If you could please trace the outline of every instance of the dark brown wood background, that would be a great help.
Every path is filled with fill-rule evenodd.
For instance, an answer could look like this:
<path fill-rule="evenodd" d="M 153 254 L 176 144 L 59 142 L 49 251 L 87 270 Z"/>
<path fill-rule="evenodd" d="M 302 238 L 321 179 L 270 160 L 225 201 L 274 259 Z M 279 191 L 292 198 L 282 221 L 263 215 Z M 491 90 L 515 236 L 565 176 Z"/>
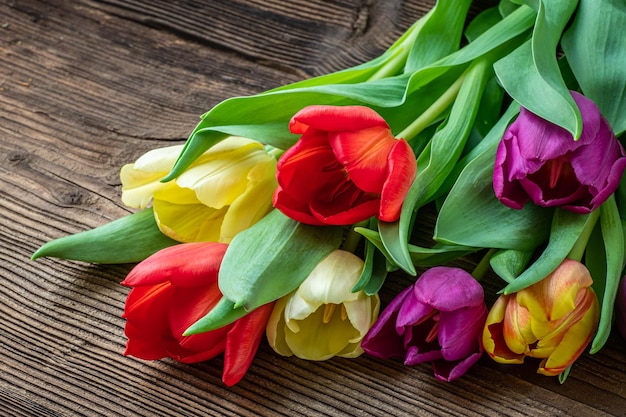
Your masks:
<path fill-rule="evenodd" d="M 257 93 L 276 86 L 351 66 L 378 55 L 433 5 L 433 1 L 401 0 L 226 0 L 200 1 L 82 0 L 0 0 L 0 345 L 0 416 L 108 415 L 113 416 L 301 415 L 412 416 L 581 416 L 626 415 L 626 348 L 623 340 L 614 334 L 605 349 L 595 356 L 585 354 L 575 365 L 566 384 L 535 374 L 535 365 L 502 367 L 485 358 L 462 379 L 447 384 L 434 380 L 429 364 L 408 368 L 397 361 L 382 361 L 363 356 L 355 360 L 337 359 L 317 363 L 277 356 L 264 341 L 245 379 L 233 389 L 221 384 L 221 358 L 191 366 L 168 361 L 146 362 L 123 356 L 125 341 L 121 314 L 127 289 L 118 284 L 131 266 L 101 266 L 49 259 L 29 261 L 31 255 L 43 242 L 103 224 L 130 212 L 120 203 L 119 168 L 152 148 L 183 142 L 205 110 L 227 97 Z M 394 276 L 381 295 L 385 301 L 411 281 L 407 277 Z M 485 7 L 486 1 L 472 7 L 472 14 Z"/>

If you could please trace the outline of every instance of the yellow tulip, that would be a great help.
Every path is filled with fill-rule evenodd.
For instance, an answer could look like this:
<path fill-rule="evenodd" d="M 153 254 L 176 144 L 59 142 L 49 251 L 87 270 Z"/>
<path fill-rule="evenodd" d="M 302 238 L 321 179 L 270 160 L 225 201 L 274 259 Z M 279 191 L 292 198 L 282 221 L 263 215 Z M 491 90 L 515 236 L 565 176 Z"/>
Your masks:
<path fill-rule="evenodd" d="M 335 356 L 354 358 L 363 353 L 360 343 L 378 316 L 380 303 L 378 295 L 368 296 L 362 291 L 352 293 L 351 289 L 358 280 L 363 269 L 364 262 L 352 253 L 337 249 L 321 261 L 297 290 L 277 301 L 267 326 L 266 333 L 270 344 L 277 353 L 286 356 L 295 355 L 300 358 L 310 360 L 325 360 Z"/>
<path fill-rule="evenodd" d="M 254 224 L 272 209 L 272 195 L 276 187 L 276 161 L 265 150 L 262 144 L 245 138 L 229 137 L 211 148 L 202 155 L 184 172 L 175 180 L 165 183 L 159 182 L 172 168 L 182 149 L 182 145 L 152 150 L 143 155 L 133 164 L 126 165 L 121 169 L 122 201 L 128 206 L 142 209 L 152 204 L 158 226 L 164 234 L 181 242 L 210 241 L 229 243 L 236 234 Z"/>
<path fill-rule="evenodd" d="M 486 352 L 498 363 L 522 363 L 526 356 L 543 359 L 537 373 L 550 376 L 558 375 L 567 369 L 582 353 L 590 341 L 597 328 L 599 317 L 599 305 L 595 292 L 590 287 L 593 281 L 587 268 L 581 263 L 567 258 L 558 268 L 541 281 L 514 294 L 500 296 L 489 313 L 483 333 L 483 344 Z"/>

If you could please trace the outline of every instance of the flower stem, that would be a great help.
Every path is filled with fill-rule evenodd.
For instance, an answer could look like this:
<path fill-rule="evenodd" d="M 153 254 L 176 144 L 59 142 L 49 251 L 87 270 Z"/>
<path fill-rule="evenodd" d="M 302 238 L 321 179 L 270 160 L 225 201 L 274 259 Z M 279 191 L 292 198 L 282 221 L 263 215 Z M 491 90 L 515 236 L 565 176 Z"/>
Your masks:
<path fill-rule="evenodd" d="M 400 133 L 395 137 L 402 138 L 408 141 L 412 139 L 433 122 L 445 109 L 449 107 L 456 97 L 463 83 L 466 73 L 464 72 L 432 105 Z"/>
<path fill-rule="evenodd" d="M 597 221 L 599 217 L 600 211 L 596 209 L 591 212 L 587 220 L 581 233 L 576 242 L 568 254 L 567 258 L 578 261 L 581 261 L 582 258 L 587 246 L 589 239 Z"/>
<path fill-rule="evenodd" d="M 490 260 L 492 256 L 496 253 L 497 249 L 492 248 L 486 253 L 473 271 L 471 275 L 479 282 L 483 277 L 490 267 Z"/>
<path fill-rule="evenodd" d="M 265 147 L 266 152 L 272 157 L 277 160 L 278 160 L 283 153 L 284 153 L 284 150 L 266 144 Z"/>
<path fill-rule="evenodd" d="M 342 249 L 354 253 L 361 239 L 362 235 L 354 231 L 355 228 L 360 227 L 367 227 L 370 221 L 367 220 L 354 224 L 348 231 L 345 239 L 342 245 Z"/>
<path fill-rule="evenodd" d="M 400 74 L 403 69 L 418 34 L 423 24 L 423 23 L 419 21 L 414 24 L 398 42 L 389 49 L 393 50 L 393 54 L 384 65 L 380 68 L 370 77 L 368 81 L 374 81 Z"/>

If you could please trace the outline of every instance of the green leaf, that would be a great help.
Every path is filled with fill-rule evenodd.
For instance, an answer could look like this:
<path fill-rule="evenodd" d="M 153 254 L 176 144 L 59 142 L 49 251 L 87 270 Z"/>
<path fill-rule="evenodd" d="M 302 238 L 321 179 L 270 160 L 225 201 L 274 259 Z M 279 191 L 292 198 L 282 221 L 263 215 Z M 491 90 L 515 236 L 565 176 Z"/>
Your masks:
<path fill-rule="evenodd" d="M 242 307 L 247 311 L 251 311 L 260 306 L 273 301 L 291 292 L 299 286 L 319 262 L 339 246 L 341 242 L 342 232 L 341 227 L 331 227 L 311 226 L 292 220 L 275 209 L 250 228 L 236 235 L 228 247 L 220 268 L 218 281 L 220 290 L 225 297 L 234 303 L 235 308 Z"/>
<path fill-rule="evenodd" d="M 379 232 L 368 228 L 360 227 L 355 227 L 354 231 L 362 235 L 380 251 L 388 261 L 392 263 L 392 265 L 397 266 L 393 262 L 393 260 L 384 246 L 380 236 Z"/>
<path fill-rule="evenodd" d="M 582 117 L 562 77 L 556 57 L 556 49 L 564 28 L 577 5 L 577 0 L 565 0 L 563 1 L 539 1 L 539 7 L 532 38 L 513 52 L 496 63 L 494 67 L 499 80 L 507 92 L 524 107 L 543 118 L 556 124 L 571 132 L 575 139 L 579 138 L 582 131 Z"/>
<path fill-rule="evenodd" d="M 494 254 L 490 260 L 490 266 L 496 274 L 506 282 L 511 283 L 522 273 L 531 259 L 534 252 L 532 249 L 527 251 L 508 249 L 501 249 Z"/>
<path fill-rule="evenodd" d="M 497 142 L 490 144 L 481 154 L 475 157 L 466 165 L 440 209 L 435 228 L 434 237 L 437 242 L 473 247 L 525 250 L 532 250 L 547 239 L 552 214 L 552 210 L 539 207 L 528 203 L 519 211 L 503 205 L 494 194 L 492 181 L 494 160 Z"/>
<path fill-rule="evenodd" d="M 408 249 L 408 238 L 415 213 L 418 208 L 428 203 L 436 194 L 448 175 L 453 169 L 464 148 L 465 142 L 468 137 L 472 127 L 490 70 L 487 59 L 474 62 L 463 79 L 458 95 L 452 106 L 449 117 L 444 126 L 437 131 L 422 154 L 418 159 L 418 172 L 404 200 L 400 219 L 393 223 L 379 222 L 379 230 L 382 241 L 394 262 L 409 274 L 415 275 L 415 268 L 411 261 Z"/>
<path fill-rule="evenodd" d="M 236 308 L 233 302 L 224 297 L 222 297 L 218 303 L 204 316 L 190 326 L 189 328 L 184 331 L 183 336 L 187 336 L 206 332 L 218 329 L 232 323 L 249 313 L 242 307 Z"/>
<path fill-rule="evenodd" d="M 602 236 L 604 241 L 606 260 L 606 273 L 605 288 L 602 295 L 600 320 L 598 330 L 592 342 L 591 353 L 597 353 L 604 345 L 608 339 L 612 327 L 614 306 L 615 301 L 624 266 L 624 239 L 623 226 L 618 211 L 615 199 L 612 195 L 607 201 L 600 206 L 600 221 Z"/>
<path fill-rule="evenodd" d="M 436 244 L 431 248 L 426 248 L 414 245 L 409 245 L 409 252 L 412 262 L 416 266 L 425 267 L 429 267 L 446 264 L 451 261 L 475 252 L 481 248 L 468 247 L 455 245 Z"/>
<path fill-rule="evenodd" d="M 502 291 L 505 294 L 510 294 L 521 290 L 545 278 L 557 268 L 568 255 L 583 233 L 585 229 L 592 228 L 597 218 L 597 211 L 585 215 L 574 213 L 560 209 L 556 209 L 554 215 L 548 244 L 537 260 L 511 283 L 506 286 Z"/>
<path fill-rule="evenodd" d="M 580 0 L 579 8 L 573 23 L 563 36 L 562 47 L 584 95 L 593 100 L 610 123 L 617 136 L 626 130 L 626 55 L 626 3 L 622 0 Z"/>
<path fill-rule="evenodd" d="M 373 249 L 372 264 L 372 269 L 369 278 L 365 284 L 363 290 L 366 294 L 370 296 L 378 293 L 382 287 L 387 277 L 388 273 L 387 264 L 386 259 L 382 253 L 376 249 Z"/>
<path fill-rule="evenodd" d="M 121 218 L 93 229 L 67 236 L 48 242 L 39 248 L 32 256 L 33 260 L 42 257 L 51 257 L 96 263 L 109 264 L 134 263 L 139 262 L 160 250 L 181 243 L 165 236 L 158 228 L 151 208 Z"/>
<path fill-rule="evenodd" d="M 467 12 L 472 0 L 438 0 L 436 4 L 429 12 L 420 31 L 407 60 L 404 72 L 411 73 L 421 68 L 423 68 L 448 55 L 458 49 Z M 443 26 L 447 30 L 442 31 Z"/>
<path fill-rule="evenodd" d="M 505 112 L 480 142 L 473 147 L 460 159 L 451 172 L 437 194 L 437 198 L 450 191 L 465 168 L 469 163 L 482 154 L 486 152 L 492 152 L 492 159 L 491 164 L 493 164 L 495 157 L 495 151 L 504 134 L 504 133 L 510 122 L 518 114 L 520 109 L 519 104 L 512 102 Z M 480 122 L 479 113 L 475 122 Z"/>
<path fill-rule="evenodd" d="M 475 41 L 477 38 L 503 19 L 497 7 L 493 7 L 485 10 L 478 14 L 470 23 L 467 27 L 464 32 L 466 39 L 470 42 Z"/>
<path fill-rule="evenodd" d="M 399 69 L 403 66 L 410 49 L 415 45 L 429 45 L 416 40 L 424 24 L 424 20 L 417 21 L 398 42 L 379 58 L 353 68 L 277 88 L 254 96 L 229 98 L 220 103 L 203 115 L 201 121 L 188 138 L 187 143 L 174 167 L 163 181 L 174 179 L 189 166 L 199 155 L 224 138 L 224 134 L 241 135 L 284 150 L 297 140 L 288 130 L 288 122 L 297 111 L 309 105 L 366 105 L 378 110 L 382 108 L 395 109 L 383 115 L 387 120 L 393 114 L 401 115 L 414 114 L 419 110 L 412 106 L 420 97 L 411 101 L 409 96 L 429 88 L 431 83 L 452 69 L 463 65 L 507 43 L 528 29 L 532 24 L 534 13 L 530 8 L 522 7 L 486 32 L 465 48 L 413 73 L 398 75 L 388 71 L 388 66 Z M 398 108 L 408 103 L 411 111 Z M 452 8 L 454 1 L 448 0 Z"/>

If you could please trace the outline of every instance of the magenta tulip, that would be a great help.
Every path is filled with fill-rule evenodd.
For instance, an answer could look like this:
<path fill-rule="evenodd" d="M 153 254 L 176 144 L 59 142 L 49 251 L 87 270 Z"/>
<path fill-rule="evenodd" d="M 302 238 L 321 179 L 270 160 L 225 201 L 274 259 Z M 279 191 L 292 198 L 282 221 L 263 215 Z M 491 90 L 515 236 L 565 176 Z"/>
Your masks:
<path fill-rule="evenodd" d="M 535 115 L 523 107 L 518 117 L 508 128 L 498 147 L 495 161 L 493 179 L 495 194 L 502 203 L 514 209 L 521 209 L 526 202 L 531 200 L 537 205 L 547 207 L 559 207 L 581 214 L 588 213 L 598 207 L 616 190 L 626 165 L 626 159 L 623 148 L 615 136 L 608 122 L 601 114 L 595 103 L 577 92 L 571 93 L 581 112 L 583 120 L 583 127 L 580 139 L 575 141 L 570 133 L 564 129 Z"/>
<path fill-rule="evenodd" d="M 309 106 L 294 115 L 290 123 L 290 132 L 302 135 L 296 144 L 285 152 L 278 161 L 277 170 L 278 187 L 274 195 L 274 206 L 287 216 L 304 223 L 315 225 L 350 225 L 374 216 L 383 221 L 393 222 L 399 218 L 401 207 L 417 171 L 415 155 L 406 141 L 393 136 L 386 121 L 372 109 L 360 106 Z"/>
<path fill-rule="evenodd" d="M 367 354 L 382 358 L 402 357 L 405 365 L 414 365 L 426 362 L 432 362 L 435 377 L 444 381 L 451 381 L 461 376 L 480 359 L 483 351 L 480 340 L 487 313 L 482 287 L 470 274 L 458 268 L 442 267 L 433 267 L 423 274 L 414 285 L 410 286 L 393 299 L 374 324 L 362 342 L 362 347 Z"/>

